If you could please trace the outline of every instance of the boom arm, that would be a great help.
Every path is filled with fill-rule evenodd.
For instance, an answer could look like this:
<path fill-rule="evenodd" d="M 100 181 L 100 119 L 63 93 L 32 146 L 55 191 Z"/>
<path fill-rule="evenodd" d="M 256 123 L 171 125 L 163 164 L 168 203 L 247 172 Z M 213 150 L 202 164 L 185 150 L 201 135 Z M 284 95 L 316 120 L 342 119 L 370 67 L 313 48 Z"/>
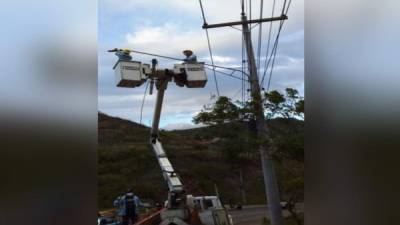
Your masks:
<path fill-rule="evenodd" d="M 156 105 L 154 113 L 153 121 L 152 125 L 150 143 L 160 165 L 162 172 L 164 178 L 167 182 L 169 190 L 169 196 L 168 207 L 173 207 L 179 203 L 179 195 L 184 193 L 184 188 L 182 183 L 177 175 L 168 158 L 158 138 L 159 128 L 159 124 L 164 94 L 166 87 L 167 89 L 168 79 L 164 78 L 163 80 L 162 78 L 156 81 L 159 82 L 159 86 L 157 94 Z M 154 69 L 154 63 L 153 66 Z"/>
<path fill-rule="evenodd" d="M 169 191 L 175 193 L 180 193 L 184 191 L 183 186 L 183 185 L 178 177 L 175 172 L 168 158 L 167 157 L 161 144 L 157 139 L 153 139 L 151 144 L 154 152 L 156 155 L 157 159 L 162 171 L 164 178 L 167 182 L 168 183 Z"/>

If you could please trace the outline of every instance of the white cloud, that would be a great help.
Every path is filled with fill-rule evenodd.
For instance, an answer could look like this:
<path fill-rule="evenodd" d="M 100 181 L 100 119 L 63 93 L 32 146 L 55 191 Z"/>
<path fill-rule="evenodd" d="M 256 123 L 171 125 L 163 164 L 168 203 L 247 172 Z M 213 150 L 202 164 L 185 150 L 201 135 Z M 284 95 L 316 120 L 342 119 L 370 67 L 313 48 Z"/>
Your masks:
<path fill-rule="evenodd" d="M 181 123 L 173 123 L 165 125 L 162 129 L 169 130 L 183 130 L 195 128 L 202 127 L 206 126 L 202 124 L 201 124 Z"/>
<path fill-rule="evenodd" d="M 222 64 L 236 62 L 238 61 L 238 59 L 233 57 L 218 55 L 213 55 L 213 59 L 215 63 L 219 63 Z M 207 61 L 211 61 L 211 59 L 208 55 L 208 57 L 200 58 L 205 60 Z"/>
<path fill-rule="evenodd" d="M 207 40 L 204 31 L 198 28 L 189 28 L 183 27 L 178 24 L 170 23 L 166 23 L 159 26 L 144 26 L 137 28 L 134 32 L 126 34 L 126 45 L 131 48 L 138 49 L 144 49 L 148 52 L 151 52 L 168 55 L 175 54 L 181 54 L 182 51 L 186 49 L 192 49 L 199 57 L 208 55 L 208 49 Z M 217 52 L 225 48 L 229 48 L 236 45 L 240 39 L 240 35 L 231 30 L 225 31 L 220 30 L 209 34 L 212 41 L 213 51 Z M 234 59 L 217 55 L 215 60 L 226 62 Z"/>
<path fill-rule="evenodd" d="M 128 21 L 133 22 L 115 37 L 111 36 L 107 37 L 110 43 L 103 43 L 104 47 L 125 47 L 146 52 L 175 57 L 185 57 L 180 53 L 185 49 L 192 49 L 201 61 L 210 62 L 207 42 L 205 31 L 201 29 L 202 21 L 198 1 L 178 0 L 101 0 L 100 17 L 108 21 L 105 25 L 118 27 Z M 285 23 L 281 36 L 275 68 L 275 73 L 271 81 L 272 88 L 282 89 L 288 86 L 298 87 L 301 92 L 303 81 L 303 57 L 301 44 L 304 33 L 303 28 L 303 0 L 293 2 L 289 14 L 289 19 Z M 105 57 L 100 57 L 99 73 L 104 75 L 99 76 L 99 94 L 99 108 L 104 112 L 133 120 L 138 120 L 144 91 L 144 87 L 132 90 L 122 90 L 115 87 L 113 81 L 112 66 L 116 57 L 110 54 Z M 203 105 L 209 103 L 209 92 L 216 93 L 211 72 L 206 89 L 198 89 L 176 88 L 174 84 L 168 87 L 162 113 L 162 121 L 166 129 L 184 129 L 189 128 L 190 121 L 193 115 L 200 111 Z M 209 31 L 215 64 L 230 67 L 241 67 L 241 32 L 228 27 L 227 28 L 209 29 Z M 240 12 L 239 1 L 225 0 L 203 0 L 207 20 L 209 24 L 231 21 L 240 20 Z M 230 80 L 221 75 L 219 81 L 221 94 L 231 96 L 237 94 L 240 87 L 240 82 Z M 152 118 L 155 95 L 147 96 L 143 112 L 143 116 L 146 123 Z M 159 68 L 170 68 L 174 61 L 159 59 Z M 272 1 L 266 1 L 264 11 L 264 17 L 270 16 L 270 5 Z M 138 54 L 133 54 L 135 60 L 148 61 L 152 58 Z M 258 28 L 256 27 L 253 32 L 254 46 L 256 50 Z M 263 27 L 263 40 L 268 36 L 268 22 Z M 258 10 L 259 4 L 253 4 L 253 13 Z M 126 43 L 114 43 L 114 40 L 122 40 Z M 115 35 L 115 32 L 105 32 L 106 35 Z M 284 0 L 278 0 L 276 5 L 281 5 Z M 266 49 L 266 39 L 262 48 Z M 266 53 L 262 52 L 262 61 Z M 154 14 L 156 13 L 165 12 L 165 14 Z M 274 25 L 275 31 L 278 25 Z"/>

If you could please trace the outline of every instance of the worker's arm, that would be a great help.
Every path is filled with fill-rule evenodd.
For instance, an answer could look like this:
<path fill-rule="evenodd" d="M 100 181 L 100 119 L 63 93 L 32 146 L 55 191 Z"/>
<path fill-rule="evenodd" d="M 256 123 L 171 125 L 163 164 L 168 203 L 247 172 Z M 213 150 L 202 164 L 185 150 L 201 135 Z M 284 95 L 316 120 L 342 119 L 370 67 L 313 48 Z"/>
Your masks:
<path fill-rule="evenodd" d="M 136 202 L 138 206 L 143 207 L 143 204 L 140 199 L 136 196 L 134 197 Z"/>
<path fill-rule="evenodd" d="M 133 197 L 135 198 L 136 204 L 140 207 L 144 207 L 144 208 L 148 207 L 148 204 L 141 202 L 141 201 L 137 196 Z"/>
<path fill-rule="evenodd" d="M 119 207 L 120 203 L 121 197 L 118 197 L 118 198 L 114 200 L 113 204 L 115 207 Z"/>

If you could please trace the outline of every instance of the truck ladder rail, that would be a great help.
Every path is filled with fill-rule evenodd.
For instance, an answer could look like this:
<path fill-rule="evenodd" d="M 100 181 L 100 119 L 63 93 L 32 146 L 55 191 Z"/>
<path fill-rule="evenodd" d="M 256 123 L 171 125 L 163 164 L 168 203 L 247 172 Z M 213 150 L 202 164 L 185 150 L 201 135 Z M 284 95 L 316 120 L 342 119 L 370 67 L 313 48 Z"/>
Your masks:
<path fill-rule="evenodd" d="M 167 182 L 168 186 L 170 192 L 177 193 L 181 193 L 185 190 L 184 189 L 183 185 L 176 173 L 169 160 L 161 144 L 157 138 L 153 138 L 151 142 L 152 148 L 157 158 L 159 164 L 163 173 L 164 178 Z"/>

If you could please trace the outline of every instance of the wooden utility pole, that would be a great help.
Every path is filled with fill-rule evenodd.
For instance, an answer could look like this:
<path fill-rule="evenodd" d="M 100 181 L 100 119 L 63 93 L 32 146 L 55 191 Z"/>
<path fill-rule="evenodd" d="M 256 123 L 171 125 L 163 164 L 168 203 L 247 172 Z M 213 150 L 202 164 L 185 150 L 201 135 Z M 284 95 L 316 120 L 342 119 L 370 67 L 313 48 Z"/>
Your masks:
<path fill-rule="evenodd" d="M 248 58 L 248 65 L 250 76 L 249 78 L 251 90 L 251 94 L 254 105 L 254 110 L 257 129 L 257 137 L 263 142 L 259 146 L 266 194 L 267 198 L 268 208 L 270 215 L 270 220 L 272 225 L 283 225 L 283 222 L 281 209 L 279 193 L 275 172 L 274 165 L 271 154 L 271 140 L 268 133 L 268 128 L 266 125 L 259 81 L 257 73 L 257 68 L 253 49 L 249 24 L 256 23 L 278 21 L 287 19 L 286 14 L 279 17 L 270 18 L 255 20 L 247 20 L 243 7 L 242 6 L 241 21 L 209 25 L 204 23 L 203 29 L 222 27 L 237 25 L 242 25 L 242 32 Z"/>

